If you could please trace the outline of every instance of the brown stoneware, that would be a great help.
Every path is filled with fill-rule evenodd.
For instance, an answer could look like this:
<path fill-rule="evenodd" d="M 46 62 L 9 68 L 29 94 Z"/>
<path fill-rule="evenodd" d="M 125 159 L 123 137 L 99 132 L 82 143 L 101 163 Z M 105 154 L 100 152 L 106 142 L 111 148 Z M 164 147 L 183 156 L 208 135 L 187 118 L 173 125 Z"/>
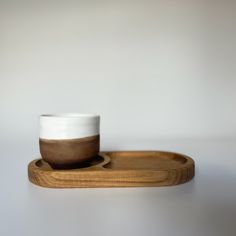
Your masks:
<path fill-rule="evenodd" d="M 44 160 L 49 163 L 52 167 L 61 169 L 68 168 L 74 168 L 82 162 L 88 161 L 99 153 L 100 139 L 99 135 L 94 136 L 90 137 L 75 139 L 55 140 L 39 139 L 40 152 Z"/>
<path fill-rule="evenodd" d="M 40 152 L 43 160 L 47 162 L 54 168 L 64 169 L 75 168 L 86 165 L 86 162 L 93 158 L 97 156 L 99 152 L 100 140 L 99 132 L 100 120 L 100 116 L 92 114 L 68 113 L 63 114 L 49 114 L 40 116 L 40 131 L 39 142 Z"/>

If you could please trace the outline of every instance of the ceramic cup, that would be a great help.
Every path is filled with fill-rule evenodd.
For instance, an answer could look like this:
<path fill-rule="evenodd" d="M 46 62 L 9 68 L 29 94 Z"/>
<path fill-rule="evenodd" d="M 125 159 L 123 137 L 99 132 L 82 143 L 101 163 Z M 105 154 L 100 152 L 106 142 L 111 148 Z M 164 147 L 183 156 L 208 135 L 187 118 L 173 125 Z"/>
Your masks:
<path fill-rule="evenodd" d="M 44 160 L 49 163 L 52 167 L 59 168 L 69 168 L 77 164 L 87 161 L 91 159 L 99 153 L 100 139 L 99 134 L 100 116 L 91 114 L 67 113 L 63 114 L 46 114 L 40 116 L 40 136 L 39 140 L 40 152 Z"/>

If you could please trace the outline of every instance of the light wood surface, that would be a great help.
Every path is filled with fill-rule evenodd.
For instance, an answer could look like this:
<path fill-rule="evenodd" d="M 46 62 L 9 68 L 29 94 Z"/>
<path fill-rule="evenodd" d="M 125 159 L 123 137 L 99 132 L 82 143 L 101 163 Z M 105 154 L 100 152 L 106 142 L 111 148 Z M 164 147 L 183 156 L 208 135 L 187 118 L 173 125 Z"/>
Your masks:
<path fill-rule="evenodd" d="M 121 151 L 117 152 L 103 152 L 91 161 L 83 164 L 80 169 L 60 170 L 53 169 L 45 162 L 41 159 L 38 159 L 31 162 L 28 167 L 28 172 L 29 180 L 33 183 L 44 187 L 55 188 L 67 188 L 90 187 L 117 187 L 166 186 L 181 184 L 191 180 L 194 176 L 194 161 L 190 157 L 180 154 L 168 152 L 156 151 Z"/>

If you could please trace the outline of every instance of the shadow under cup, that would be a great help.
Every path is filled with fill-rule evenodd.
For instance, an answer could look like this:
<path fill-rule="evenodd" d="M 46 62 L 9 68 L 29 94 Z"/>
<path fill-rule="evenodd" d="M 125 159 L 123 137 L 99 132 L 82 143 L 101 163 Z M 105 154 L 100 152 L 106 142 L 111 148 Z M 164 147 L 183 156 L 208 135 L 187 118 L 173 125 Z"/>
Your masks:
<path fill-rule="evenodd" d="M 77 168 L 85 166 L 87 162 L 98 155 L 100 147 L 100 138 L 99 131 L 100 117 L 96 115 L 84 114 L 77 114 L 72 114 L 50 115 L 44 115 L 40 116 L 40 135 L 39 142 L 40 152 L 43 160 L 47 162 L 54 168 L 60 169 Z"/>

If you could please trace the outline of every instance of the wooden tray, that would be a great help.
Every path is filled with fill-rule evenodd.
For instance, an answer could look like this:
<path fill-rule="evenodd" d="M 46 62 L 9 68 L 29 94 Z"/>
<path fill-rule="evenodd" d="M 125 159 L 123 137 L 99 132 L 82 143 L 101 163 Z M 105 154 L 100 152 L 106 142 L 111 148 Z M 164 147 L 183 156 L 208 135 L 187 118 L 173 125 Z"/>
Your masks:
<path fill-rule="evenodd" d="M 191 180 L 194 176 L 194 161 L 190 157 L 180 154 L 168 152 L 156 151 L 122 151 L 120 152 L 103 152 L 91 161 L 83 164 L 80 168 L 67 170 L 59 170 L 53 169 L 45 162 L 41 159 L 38 159 L 31 162 L 28 167 L 28 172 L 29 180 L 33 183 L 44 187 L 57 188 L 97 187 L 117 187 L 162 186 L 177 185 Z"/>

